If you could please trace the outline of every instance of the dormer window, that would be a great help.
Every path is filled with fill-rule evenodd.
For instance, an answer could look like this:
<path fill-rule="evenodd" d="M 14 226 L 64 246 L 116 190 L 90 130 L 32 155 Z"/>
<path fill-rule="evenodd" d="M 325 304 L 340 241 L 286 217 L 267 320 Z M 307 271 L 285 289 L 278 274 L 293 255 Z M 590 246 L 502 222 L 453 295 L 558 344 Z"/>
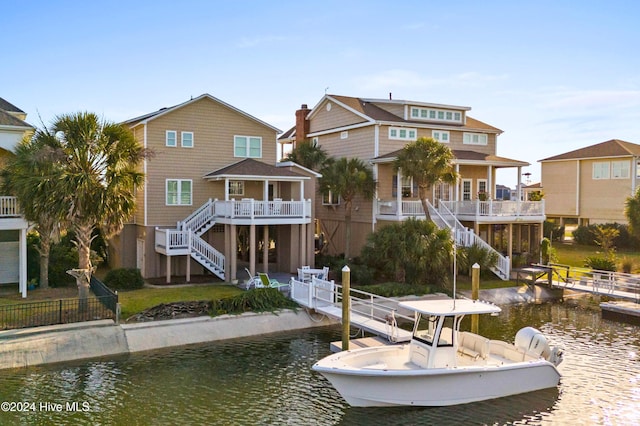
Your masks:
<path fill-rule="evenodd" d="M 433 108 L 411 107 L 411 118 L 419 120 L 440 121 L 458 123 L 462 124 L 462 113 L 458 111 L 449 110 Z"/>

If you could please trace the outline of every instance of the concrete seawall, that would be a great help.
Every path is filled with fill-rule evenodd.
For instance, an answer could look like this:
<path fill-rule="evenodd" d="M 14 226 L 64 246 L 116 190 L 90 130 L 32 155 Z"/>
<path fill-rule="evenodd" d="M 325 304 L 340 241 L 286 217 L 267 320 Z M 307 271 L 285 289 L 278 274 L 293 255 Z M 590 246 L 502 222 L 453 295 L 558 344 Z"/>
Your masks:
<path fill-rule="evenodd" d="M 142 323 L 116 325 L 110 320 L 106 320 L 6 331 L 0 332 L 0 369 L 27 367 L 36 365 L 112 356 L 157 349 L 279 332 L 331 325 L 338 322 L 324 318 L 320 321 L 314 320 L 303 309 L 297 312 L 285 311 L 274 313 L 248 313 L 241 315 L 225 315 L 217 317 L 201 317 Z"/>

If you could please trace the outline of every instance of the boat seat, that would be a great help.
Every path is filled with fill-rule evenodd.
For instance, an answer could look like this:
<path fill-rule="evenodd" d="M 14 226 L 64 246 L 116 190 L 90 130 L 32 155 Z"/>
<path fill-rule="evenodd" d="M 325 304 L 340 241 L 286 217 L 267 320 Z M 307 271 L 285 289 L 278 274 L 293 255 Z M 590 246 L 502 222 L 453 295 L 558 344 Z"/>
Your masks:
<path fill-rule="evenodd" d="M 467 332 L 459 332 L 458 339 L 458 351 L 462 354 L 475 359 L 479 358 L 486 359 L 489 354 L 489 339 L 473 333 Z"/>

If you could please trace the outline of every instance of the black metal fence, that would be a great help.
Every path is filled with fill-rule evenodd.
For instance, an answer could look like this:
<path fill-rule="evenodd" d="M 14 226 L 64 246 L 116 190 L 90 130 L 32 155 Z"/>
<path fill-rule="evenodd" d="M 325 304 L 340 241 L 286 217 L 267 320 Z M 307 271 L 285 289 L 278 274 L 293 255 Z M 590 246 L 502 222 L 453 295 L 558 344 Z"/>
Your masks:
<path fill-rule="evenodd" d="M 95 296 L 84 300 L 77 298 L 35 302 L 21 303 L 13 305 L 0 306 L 0 329 L 15 329 L 60 324 L 106 319 L 113 319 L 118 322 L 118 295 L 92 276 L 90 285 Z"/>

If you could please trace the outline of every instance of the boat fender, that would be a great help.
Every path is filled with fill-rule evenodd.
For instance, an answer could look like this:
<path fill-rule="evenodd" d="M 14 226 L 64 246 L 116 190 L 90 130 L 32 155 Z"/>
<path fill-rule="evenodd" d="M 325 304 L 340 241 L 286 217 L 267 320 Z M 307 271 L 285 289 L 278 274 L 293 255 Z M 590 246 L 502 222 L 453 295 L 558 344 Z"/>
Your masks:
<path fill-rule="evenodd" d="M 517 332 L 515 338 L 515 346 L 520 348 L 527 352 L 531 352 L 539 356 L 548 357 L 550 353 L 550 349 L 547 341 L 544 335 L 538 330 L 532 327 L 524 327 Z"/>

